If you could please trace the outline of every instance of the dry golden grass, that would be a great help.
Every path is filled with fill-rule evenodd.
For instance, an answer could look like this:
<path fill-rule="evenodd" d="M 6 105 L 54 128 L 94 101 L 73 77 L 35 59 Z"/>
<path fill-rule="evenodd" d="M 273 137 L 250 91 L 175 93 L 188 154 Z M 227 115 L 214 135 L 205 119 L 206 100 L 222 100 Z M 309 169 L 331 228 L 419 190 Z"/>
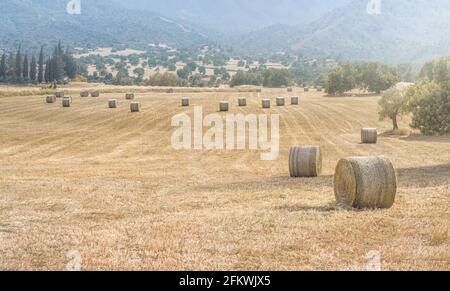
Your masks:
<path fill-rule="evenodd" d="M 83 270 L 353 270 L 366 268 L 366 254 L 371 251 L 380 251 L 383 270 L 450 270 L 450 243 L 448 239 L 450 212 L 450 139 L 418 136 L 381 136 L 377 145 L 360 145 L 360 128 L 377 127 L 381 133 L 390 129 L 389 122 L 377 122 L 377 97 L 326 98 L 314 90 L 308 94 L 297 88 L 288 95 L 300 96 L 300 106 L 275 107 L 265 112 L 280 113 L 281 153 L 278 161 L 262 162 L 258 151 L 174 151 L 170 145 L 172 115 L 182 112 L 192 114 L 194 105 L 203 105 L 205 113 L 216 112 L 218 101 L 230 100 L 230 112 L 261 113 L 261 97 L 288 96 L 284 90 L 264 90 L 259 98 L 256 93 L 216 92 L 190 93 L 191 107 L 182 109 L 180 99 L 187 94 L 142 93 L 135 96 L 142 106 L 142 113 L 131 114 L 123 93 L 102 93 L 99 98 L 81 98 L 75 95 L 71 108 L 62 108 L 60 103 L 45 105 L 43 96 L 0 97 L 0 270 L 64 270 L 68 262 L 67 253 L 73 250 L 81 253 Z M 336 209 L 332 181 L 332 177 L 337 161 L 346 156 L 380 154 L 390 157 L 398 171 L 399 186 L 397 200 L 392 209 L 368 211 L 344 211 Z M 323 155 L 323 174 L 319 178 L 297 179 L 289 178 L 288 157 L 291 145 L 320 145 Z M 119 108 L 111 111 L 106 105 L 108 99 L 119 99 Z M 237 107 L 237 97 L 247 97 L 248 107 Z M 402 127 L 406 128 L 409 120 L 402 120 Z M 126 93 L 131 88 L 118 88 Z M 80 91 L 76 84 L 72 91 Z"/>

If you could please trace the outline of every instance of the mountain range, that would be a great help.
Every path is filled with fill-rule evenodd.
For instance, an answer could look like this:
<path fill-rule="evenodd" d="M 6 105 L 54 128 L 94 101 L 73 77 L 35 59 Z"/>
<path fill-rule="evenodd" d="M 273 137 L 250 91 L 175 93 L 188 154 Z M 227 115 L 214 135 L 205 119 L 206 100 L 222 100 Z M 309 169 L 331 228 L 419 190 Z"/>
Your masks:
<path fill-rule="evenodd" d="M 0 48 L 14 48 L 21 42 L 25 48 L 36 49 L 39 45 L 54 43 L 60 39 L 69 45 L 90 48 L 106 46 L 113 47 L 145 48 L 149 43 L 162 42 L 180 48 L 186 48 L 215 43 L 234 48 L 236 52 L 248 54 L 268 54 L 287 52 L 311 56 L 325 56 L 353 60 L 377 60 L 391 63 L 408 62 L 419 62 L 450 53 L 450 35 L 447 30 L 450 25 L 450 1 L 446 0 L 322 0 L 318 1 L 302 0 L 147 0 L 81 0 L 82 8 L 80 15 L 69 15 L 66 11 L 67 0 L 2 0 L 2 12 L 0 16 Z M 368 13 L 367 6 L 370 1 L 380 1 L 380 14 Z"/>

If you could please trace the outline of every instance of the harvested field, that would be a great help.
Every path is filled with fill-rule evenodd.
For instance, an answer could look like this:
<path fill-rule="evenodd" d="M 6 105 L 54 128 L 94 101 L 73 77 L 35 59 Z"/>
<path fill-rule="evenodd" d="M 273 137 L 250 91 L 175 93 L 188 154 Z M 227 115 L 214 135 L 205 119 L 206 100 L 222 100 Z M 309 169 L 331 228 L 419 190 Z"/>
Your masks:
<path fill-rule="evenodd" d="M 191 107 L 180 107 L 180 101 L 186 94 L 175 90 L 174 94 L 159 92 L 138 94 L 142 109 L 139 114 L 132 114 L 123 93 L 135 89 L 125 88 L 116 93 L 102 92 L 99 98 L 74 97 L 74 106 L 63 109 L 60 103 L 44 104 L 42 96 L 0 96 L 0 270 L 66 270 L 68 251 L 80 252 L 82 270 L 366 270 L 367 253 L 374 251 L 380 252 L 382 270 L 450 270 L 450 241 L 448 235 L 450 215 L 450 137 L 437 137 L 381 135 L 392 127 L 390 122 L 378 122 L 377 107 L 378 97 L 323 98 L 323 93 L 294 88 L 294 96 L 301 96 L 301 105 L 261 109 L 262 98 L 271 98 L 273 105 L 277 96 L 291 97 L 286 89 L 272 90 L 263 89 L 262 94 L 229 90 L 222 92 L 189 92 Z M 172 133 L 171 118 L 180 113 L 193 114 L 194 106 L 203 105 L 204 114 L 217 113 L 219 101 L 229 100 L 229 113 L 280 113 L 280 155 L 277 161 L 261 161 L 259 151 L 174 150 L 170 143 Z M 345 211 L 337 208 L 333 188 L 333 175 L 337 162 L 343 157 L 385 155 L 392 160 L 398 175 L 398 189 L 396 201 L 392 208 L 384 210 Z M 322 175 L 317 178 L 289 178 L 289 148 L 294 145 L 320 145 L 323 158 Z M 380 134 L 377 144 L 360 144 L 360 129 L 368 126 L 377 128 Z M 110 110 L 105 105 L 109 99 L 124 100 L 116 110 Z M 238 107 L 237 97 L 247 98 L 247 107 Z M 401 128 L 407 128 L 409 121 L 407 117 L 399 123 Z M 80 87 L 66 89 L 79 95 Z"/>

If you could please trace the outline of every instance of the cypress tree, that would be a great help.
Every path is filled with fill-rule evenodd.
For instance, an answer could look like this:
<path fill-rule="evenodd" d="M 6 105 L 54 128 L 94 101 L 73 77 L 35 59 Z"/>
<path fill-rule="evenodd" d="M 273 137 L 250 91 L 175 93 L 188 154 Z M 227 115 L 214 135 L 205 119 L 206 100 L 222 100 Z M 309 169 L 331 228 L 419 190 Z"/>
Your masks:
<path fill-rule="evenodd" d="M 30 72 L 29 70 L 30 79 L 32 82 L 36 81 L 37 73 L 37 65 L 35 55 L 32 55 L 30 66 Z"/>
<path fill-rule="evenodd" d="M 28 79 L 29 75 L 29 66 L 28 57 L 29 56 L 25 55 L 23 63 L 22 77 L 26 79 Z"/>
<path fill-rule="evenodd" d="M 22 76 L 22 59 L 21 50 L 21 46 L 20 44 L 16 54 L 15 63 L 15 72 L 14 76 L 17 80 L 18 79 Z"/>
<path fill-rule="evenodd" d="M 7 71 L 6 54 L 7 53 L 3 53 L 0 63 L 0 78 L 4 80 L 5 78 L 6 80 Z"/>
<path fill-rule="evenodd" d="M 49 83 L 51 81 L 50 79 L 51 75 L 50 73 L 51 69 L 50 60 L 47 60 L 45 64 L 45 70 L 44 77 L 45 83 Z"/>
<path fill-rule="evenodd" d="M 11 79 L 14 78 L 15 72 L 15 64 L 14 57 L 13 53 L 10 53 L 9 55 L 7 69 L 7 77 Z"/>
<path fill-rule="evenodd" d="M 44 58 L 43 47 L 41 47 L 39 55 L 38 66 L 38 82 L 41 83 L 44 81 L 44 62 L 45 62 Z"/>

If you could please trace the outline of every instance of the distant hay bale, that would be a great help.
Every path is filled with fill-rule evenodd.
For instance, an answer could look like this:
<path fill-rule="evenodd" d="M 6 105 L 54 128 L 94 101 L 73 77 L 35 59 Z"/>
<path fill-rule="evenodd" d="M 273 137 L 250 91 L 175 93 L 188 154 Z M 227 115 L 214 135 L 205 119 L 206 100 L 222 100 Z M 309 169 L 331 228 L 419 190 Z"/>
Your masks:
<path fill-rule="evenodd" d="M 134 93 L 129 92 L 125 94 L 126 101 L 127 100 L 134 100 L 135 96 Z"/>
<path fill-rule="evenodd" d="M 270 99 L 263 99 L 262 102 L 262 107 L 263 109 L 267 109 L 271 107 L 271 103 Z"/>
<path fill-rule="evenodd" d="M 80 93 L 80 97 L 89 97 L 89 91 L 85 90 L 81 90 Z"/>
<path fill-rule="evenodd" d="M 174 93 L 174 89 L 172 88 L 170 88 L 166 90 L 167 95 L 168 94 L 170 94 Z"/>
<path fill-rule="evenodd" d="M 319 92 L 323 92 L 321 91 L 323 90 L 321 86 L 317 86 L 316 90 Z"/>
<path fill-rule="evenodd" d="M 56 96 L 52 95 L 48 96 L 46 98 L 46 103 L 55 103 L 56 101 Z"/>
<path fill-rule="evenodd" d="M 276 100 L 276 105 L 279 106 L 285 106 L 285 98 L 283 97 L 277 97 Z"/>
<path fill-rule="evenodd" d="M 291 147 L 289 157 L 289 168 L 291 177 L 316 177 L 321 174 L 322 166 L 322 157 L 320 147 L 316 146 L 308 146 L 306 147 Z"/>
<path fill-rule="evenodd" d="M 70 107 L 72 102 L 72 98 L 69 96 L 65 96 L 67 97 L 63 97 L 62 100 L 62 106 L 65 107 Z"/>
<path fill-rule="evenodd" d="M 304 90 L 304 92 L 309 92 L 309 87 L 305 87 Z"/>
<path fill-rule="evenodd" d="M 118 104 L 118 101 L 115 99 L 112 99 L 108 100 L 108 107 L 111 108 L 117 108 Z"/>
<path fill-rule="evenodd" d="M 130 104 L 130 108 L 131 112 L 140 112 L 141 107 L 139 102 L 133 102 L 131 103 Z"/>
<path fill-rule="evenodd" d="M 299 97 L 291 97 L 291 105 L 298 105 L 299 103 Z"/>
<path fill-rule="evenodd" d="M 182 107 L 186 107 L 190 106 L 190 99 L 187 97 L 183 97 L 181 101 Z"/>
<path fill-rule="evenodd" d="M 242 98 L 238 98 L 238 103 L 239 107 L 243 107 L 247 106 L 246 98 L 240 97 Z"/>
<path fill-rule="evenodd" d="M 229 111 L 229 102 L 227 101 L 222 101 L 221 103 L 220 101 L 219 108 L 221 112 L 225 112 Z"/>
<path fill-rule="evenodd" d="M 99 97 L 100 94 L 99 91 L 95 90 L 93 90 L 89 93 L 91 93 L 91 97 Z"/>
<path fill-rule="evenodd" d="M 257 88 L 259 89 L 256 89 L 257 94 L 258 93 L 262 93 L 262 89 L 261 88 Z"/>
<path fill-rule="evenodd" d="M 334 179 L 334 190 L 337 203 L 338 206 L 346 209 L 353 208 L 357 208 L 362 209 L 367 208 L 371 209 L 378 208 L 390 208 L 394 204 L 397 188 L 397 182 L 395 170 L 390 160 L 386 157 L 381 156 L 379 157 L 351 157 L 340 160 L 336 168 Z"/>
<path fill-rule="evenodd" d="M 287 92 L 293 92 L 293 88 L 292 87 L 288 87 L 287 90 Z"/>
<path fill-rule="evenodd" d="M 376 144 L 377 142 L 378 136 L 377 129 L 375 128 L 363 128 L 361 131 L 361 142 L 364 144 Z"/>
<path fill-rule="evenodd" d="M 64 92 L 62 91 L 56 91 L 55 94 L 56 98 L 63 98 L 64 96 Z"/>

